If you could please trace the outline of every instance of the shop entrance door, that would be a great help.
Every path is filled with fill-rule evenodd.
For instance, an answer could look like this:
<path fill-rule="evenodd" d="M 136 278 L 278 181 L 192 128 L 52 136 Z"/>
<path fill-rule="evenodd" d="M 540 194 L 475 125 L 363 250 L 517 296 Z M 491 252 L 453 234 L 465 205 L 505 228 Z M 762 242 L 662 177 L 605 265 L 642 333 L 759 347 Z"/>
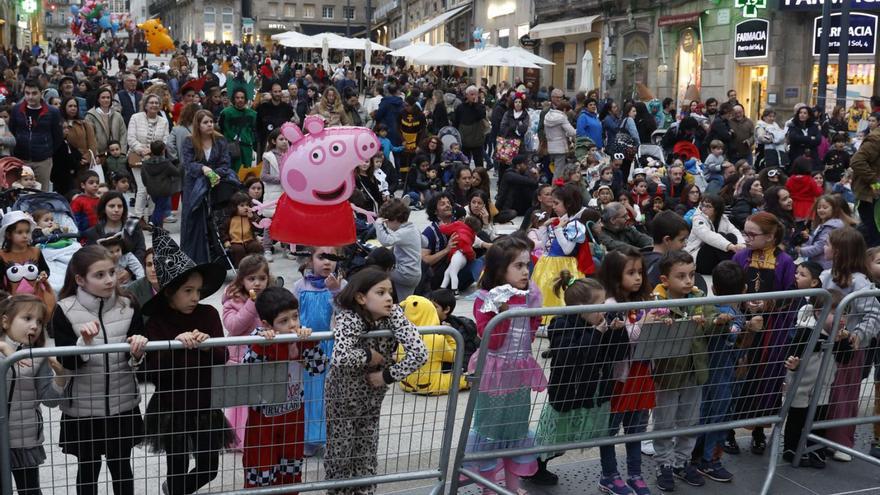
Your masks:
<path fill-rule="evenodd" d="M 765 104 L 767 81 L 767 73 L 768 69 L 767 65 L 753 65 L 749 66 L 737 66 L 737 80 L 736 89 L 739 102 L 743 105 L 746 115 L 754 121 L 760 118 L 760 114 Z"/>

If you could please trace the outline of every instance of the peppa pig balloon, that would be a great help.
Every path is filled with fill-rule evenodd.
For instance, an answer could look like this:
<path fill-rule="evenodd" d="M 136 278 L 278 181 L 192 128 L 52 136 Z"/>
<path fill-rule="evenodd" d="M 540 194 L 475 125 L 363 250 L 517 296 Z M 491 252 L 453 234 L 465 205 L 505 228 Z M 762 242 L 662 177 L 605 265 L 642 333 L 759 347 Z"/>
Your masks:
<path fill-rule="evenodd" d="M 303 245 L 322 246 L 340 246 L 355 242 L 356 237 L 353 212 L 348 200 L 354 188 L 354 170 L 358 164 L 368 160 L 381 148 L 374 133 L 370 129 L 359 127 L 324 127 L 324 120 L 319 116 L 309 116 L 304 120 L 303 129 L 309 133 L 305 134 L 294 124 L 285 122 L 280 131 L 290 141 L 290 147 L 281 160 L 280 177 L 284 192 L 277 204 L 270 229 L 270 237 L 277 241 Z"/>

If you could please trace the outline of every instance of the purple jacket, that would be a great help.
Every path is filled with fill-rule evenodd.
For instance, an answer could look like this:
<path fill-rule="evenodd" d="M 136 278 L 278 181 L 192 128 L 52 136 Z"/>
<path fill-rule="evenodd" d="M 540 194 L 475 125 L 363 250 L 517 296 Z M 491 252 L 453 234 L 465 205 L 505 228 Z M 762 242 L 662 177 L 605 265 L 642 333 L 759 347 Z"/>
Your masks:
<path fill-rule="evenodd" d="M 774 291 L 782 291 L 794 288 L 796 267 L 791 257 L 786 253 L 777 249 L 774 287 L 771 289 Z M 746 249 L 736 253 L 732 259 L 745 269 L 748 267 L 752 250 Z"/>

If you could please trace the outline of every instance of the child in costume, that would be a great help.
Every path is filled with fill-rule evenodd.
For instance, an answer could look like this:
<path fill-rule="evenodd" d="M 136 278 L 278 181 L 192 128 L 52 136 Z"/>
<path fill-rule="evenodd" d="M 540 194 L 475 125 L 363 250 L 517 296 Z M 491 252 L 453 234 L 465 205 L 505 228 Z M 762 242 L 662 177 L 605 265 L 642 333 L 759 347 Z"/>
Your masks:
<path fill-rule="evenodd" d="M 313 346 L 313 342 L 271 343 L 275 336 L 293 333 L 303 339 L 311 334 L 310 328 L 300 326 L 297 300 L 288 290 L 278 287 L 270 287 L 260 293 L 255 302 L 261 325 L 252 332 L 266 338 L 269 342 L 250 345 L 243 359 L 244 363 L 256 363 L 270 361 L 289 361 L 288 371 L 287 397 L 284 403 L 263 404 L 249 408 L 244 443 L 243 466 L 245 470 L 245 488 L 275 485 L 286 485 L 300 482 L 303 460 L 304 417 L 302 403 L 302 368 L 300 359 L 304 348 Z"/>
<path fill-rule="evenodd" d="M 625 435 L 646 432 L 650 412 L 655 406 L 655 387 L 651 372 L 651 362 L 628 359 L 637 344 L 646 312 L 633 310 L 625 313 L 611 313 L 608 318 L 624 322 L 629 343 L 622 360 L 615 365 L 613 393 L 611 397 L 611 413 L 608 436 L 616 436 L 622 428 Z M 604 304 L 624 303 L 650 300 L 651 288 L 646 272 L 645 261 L 640 252 L 631 247 L 607 253 L 596 275 L 608 294 Z M 627 487 L 637 495 L 646 495 L 650 493 L 642 474 L 641 442 L 625 442 L 627 473 L 626 482 L 620 477 L 614 444 L 600 447 L 602 469 L 599 485 L 603 491 L 614 493 L 626 492 Z"/>
<path fill-rule="evenodd" d="M 578 188 L 569 185 L 553 189 L 554 213 L 560 218 L 549 218 L 543 223 L 547 230 L 547 241 L 542 256 L 534 267 L 532 279 L 542 292 L 544 307 L 561 306 L 563 301 L 553 292 L 553 286 L 558 276 L 563 270 L 568 270 L 576 279 L 591 274 L 595 271 L 594 261 L 590 252 L 586 228 L 579 218 L 582 209 L 583 199 Z M 545 324 L 549 322 L 549 317 L 544 320 Z"/>
<path fill-rule="evenodd" d="M 458 295 L 458 274 L 467 264 L 475 259 L 474 245 L 476 235 L 482 228 L 482 221 L 474 216 L 468 216 L 463 220 L 438 225 L 439 230 L 448 237 L 454 234 L 458 234 L 458 241 L 449 253 L 449 263 L 444 273 L 441 288 L 451 288 L 456 295 Z"/>
<path fill-rule="evenodd" d="M 0 224 L 0 238 L 3 244 L 0 250 L 0 276 L 3 282 L 2 289 L 11 294 L 33 294 L 43 300 L 50 312 L 54 309 L 56 300 L 54 292 L 48 282 L 49 268 L 39 248 L 31 245 L 31 231 L 36 226 L 31 217 L 26 213 L 19 211 L 13 211 L 4 215 Z"/>
<path fill-rule="evenodd" d="M 326 383 L 327 409 L 327 450 L 324 463 L 327 479 L 347 479 L 376 474 L 378 462 L 379 421 L 382 404 L 390 385 L 414 372 L 427 361 L 427 351 L 416 329 L 405 317 L 401 308 L 393 304 L 392 283 L 386 272 L 372 268 L 358 271 L 335 299 L 339 309 L 334 317 L 333 325 L 336 342 Z M 375 484 L 353 488 L 328 489 L 328 495 L 346 494 L 372 495 L 375 491 Z M 370 331 L 377 328 L 389 329 L 394 337 L 366 338 Z M 405 358 L 395 360 L 398 345 L 404 346 Z"/>
<path fill-rule="evenodd" d="M 10 458 L 12 475 L 18 494 L 40 493 L 39 467 L 46 459 L 43 431 L 45 427 L 41 410 L 41 404 L 47 407 L 59 407 L 64 397 L 64 388 L 67 382 L 63 369 L 56 358 L 31 358 L 29 365 L 23 359 L 14 364 L 14 370 L 7 379 L 9 392 L 8 411 L 10 439 Z M 32 295 L 15 295 L 0 302 L 0 310 L 3 339 L 0 343 L 0 354 L 7 357 L 19 350 L 43 347 L 46 341 L 45 332 L 50 316 L 44 302 Z"/>
<path fill-rule="evenodd" d="M 400 387 L 403 391 L 423 395 L 443 395 L 449 393 L 452 382 L 451 366 L 455 360 L 455 354 L 457 347 L 455 340 L 450 336 L 435 334 L 421 336 L 428 352 L 428 361 L 416 372 L 403 379 L 400 383 Z M 417 327 L 440 326 L 440 321 L 437 309 L 432 301 L 424 297 L 412 295 L 408 297 L 400 303 L 408 320 Z M 458 386 L 460 390 L 465 390 L 470 387 L 462 375 Z M 398 349 L 399 359 L 403 359 L 403 350 Z"/>
<path fill-rule="evenodd" d="M 52 321 L 55 345 L 87 347 L 95 345 L 129 343 L 129 353 L 118 353 L 64 356 L 60 358 L 61 365 L 73 374 L 65 394 L 69 397 L 60 405 L 62 413 L 59 440 L 62 453 L 77 457 L 78 463 L 76 482 L 79 493 L 97 493 L 103 455 L 113 480 L 114 495 L 134 494 L 134 477 L 130 460 L 132 448 L 143 441 L 144 423 L 139 407 L 140 395 L 134 372 L 142 366 L 146 341 L 141 313 L 131 299 L 121 294 L 115 274 L 116 264 L 107 250 L 93 244 L 82 248 L 72 256 Z"/>
<path fill-rule="evenodd" d="M 293 291 L 299 302 L 301 324 L 317 332 L 330 332 L 334 308 L 333 299 L 346 284 L 337 271 L 338 252 L 336 248 L 324 246 L 306 249 L 304 253 L 308 255 L 300 264 L 302 278 L 295 283 Z M 326 444 L 325 404 L 324 391 L 328 365 L 333 353 L 334 339 L 323 339 L 315 347 L 305 350 L 303 355 L 305 368 L 303 379 L 306 424 L 305 437 L 305 454 L 311 457 Z"/>
<path fill-rule="evenodd" d="M 551 366 L 548 390 L 548 402 L 544 404 L 537 428 L 536 443 L 547 445 L 582 441 L 607 435 L 609 421 L 610 401 L 613 385 L 612 370 L 616 362 L 625 356 L 628 339 L 622 320 L 616 320 L 611 324 L 607 323 L 604 312 L 555 316 L 548 327 L 551 355 Z M 606 291 L 596 279 L 573 279 L 569 271 L 563 271 L 554 289 L 563 293 L 566 306 L 585 305 L 589 304 L 600 305 L 605 302 Z M 546 470 L 547 461 L 557 454 L 545 455 L 538 462 L 538 472 L 530 479 L 549 478 L 555 483 L 558 477 Z"/>
<path fill-rule="evenodd" d="M 96 172 L 89 170 L 85 170 L 78 175 L 78 182 L 80 189 L 80 193 L 75 195 L 71 201 L 70 206 L 79 232 L 82 233 L 97 224 L 98 220 L 97 208 L 100 200 L 98 193 L 100 182 L 99 176 Z"/>
<path fill-rule="evenodd" d="M 226 289 L 222 298 L 223 309 L 222 320 L 228 336 L 239 336 L 250 335 L 254 328 L 260 326 L 260 319 L 257 313 L 255 303 L 256 299 L 263 290 L 267 288 L 271 279 L 268 261 L 260 255 L 248 255 L 240 262 L 235 278 Z M 248 411 L 248 406 L 226 408 L 226 417 L 234 430 L 238 441 L 235 447 L 240 450 L 245 434 L 244 428 L 247 421 Z M 229 364 L 237 364 L 242 363 L 247 346 L 229 346 Z"/>
<path fill-rule="evenodd" d="M 219 232 L 225 248 L 229 249 L 232 257 L 233 266 L 237 268 L 242 259 L 249 254 L 262 254 L 262 248 L 260 243 L 257 239 L 254 222 L 256 218 L 252 208 L 252 200 L 246 193 L 238 192 L 233 195 L 229 202 L 229 217 Z"/>
<path fill-rule="evenodd" d="M 228 356 L 224 346 L 199 349 L 199 344 L 210 338 L 224 336 L 220 316 L 213 306 L 198 303 L 221 288 L 225 279 L 225 270 L 221 266 L 209 263 L 197 266 L 179 247 L 167 231 L 156 227 L 152 232 L 156 271 L 161 289 L 144 307 L 144 313 L 150 316 L 145 333 L 154 340 L 179 340 L 186 347 L 181 350 L 162 350 L 149 353 L 146 360 L 149 380 L 156 386 L 148 405 L 146 417 L 147 442 L 154 451 L 166 453 L 166 480 L 163 484 L 163 492 L 171 494 L 194 493 L 214 479 L 218 473 L 220 451 L 235 444 L 235 436 L 221 409 L 211 409 L 212 367 L 225 364 Z M 195 458 L 195 466 L 190 470 L 190 454 Z"/>
<path fill-rule="evenodd" d="M 540 322 L 540 317 L 523 317 L 507 320 L 496 326 L 491 335 L 484 335 L 487 324 L 498 314 L 508 309 L 541 307 L 542 297 L 538 287 L 529 281 L 530 244 L 526 239 L 508 235 L 495 242 L 486 254 L 486 265 L 480 281 L 473 312 L 481 338 L 489 338 L 488 351 L 481 371 L 476 368 L 480 353 L 474 353 L 469 364 L 469 372 L 479 372 L 480 381 L 477 395 L 472 427 L 466 445 L 467 452 L 476 452 L 500 448 L 532 447 L 534 443 L 534 435 L 528 430 L 531 407 L 531 391 L 541 392 L 547 388 L 547 381 L 538 362 L 532 357 L 531 346 Z M 519 477 L 535 475 L 538 467 L 535 455 L 480 460 L 473 468 L 493 482 L 503 470 L 506 489 L 515 493 L 520 485 Z"/>

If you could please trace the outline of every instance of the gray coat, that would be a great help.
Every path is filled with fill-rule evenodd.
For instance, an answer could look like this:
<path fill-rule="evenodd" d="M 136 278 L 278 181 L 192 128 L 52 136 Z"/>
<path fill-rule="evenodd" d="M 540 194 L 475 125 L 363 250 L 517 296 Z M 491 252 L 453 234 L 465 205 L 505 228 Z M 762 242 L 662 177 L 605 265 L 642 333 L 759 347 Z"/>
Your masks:
<path fill-rule="evenodd" d="M 9 420 L 10 448 L 30 448 L 42 446 L 44 441 L 44 429 L 41 404 L 51 408 L 59 405 L 64 395 L 64 391 L 54 383 L 54 375 L 47 358 L 34 358 L 31 366 L 13 365 L 7 375 L 7 386 L 9 387 L 10 399 L 8 415 Z M 5 341 L 18 350 L 21 346 L 7 337 Z"/>
<path fill-rule="evenodd" d="M 97 153 L 102 154 L 107 153 L 109 141 L 114 140 L 119 141 L 123 154 L 127 153 L 128 144 L 127 139 L 127 128 L 124 120 L 122 116 L 118 111 L 112 110 L 109 119 L 109 126 L 104 125 L 104 121 L 99 115 L 98 108 L 92 108 L 86 114 L 85 121 L 91 123 L 94 129 L 97 146 Z"/>
<path fill-rule="evenodd" d="M 73 372 L 66 388 L 67 399 L 61 403 L 61 411 L 71 417 L 103 417 L 128 412 L 138 407 L 140 399 L 133 369 L 138 365 L 127 353 L 87 354 L 60 358 L 62 366 Z M 98 320 L 102 329 L 92 340 L 91 345 L 125 343 L 130 335 L 143 334 L 143 322 L 140 312 L 127 297 L 112 296 L 106 299 L 96 297 L 79 288 L 76 294 L 60 300 L 53 316 L 53 324 L 56 346 L 86 346 L 79 331 L 84 324 Z"/>
<path fill-rule="evenodd" d="M 404 280 L 417 281 L 421 279 L 421 234 L 411 222 L 404 222 L 396 232 L 391 230 L 383 223 L 376 223 L 377 240 L 384 246 L 393 250 L 396 260 L 395 272 L 399 273 L 400 278 Z"/>
<path fill-rule="evenodd" d="M 177 125 L 171 131 L 165 139 L 166 149 L 166 154 L 174 161 L 179 161 L 183 154 L 183 143 L 186 138 L 191 136 L 191 131 L 187 126 Z"/>

